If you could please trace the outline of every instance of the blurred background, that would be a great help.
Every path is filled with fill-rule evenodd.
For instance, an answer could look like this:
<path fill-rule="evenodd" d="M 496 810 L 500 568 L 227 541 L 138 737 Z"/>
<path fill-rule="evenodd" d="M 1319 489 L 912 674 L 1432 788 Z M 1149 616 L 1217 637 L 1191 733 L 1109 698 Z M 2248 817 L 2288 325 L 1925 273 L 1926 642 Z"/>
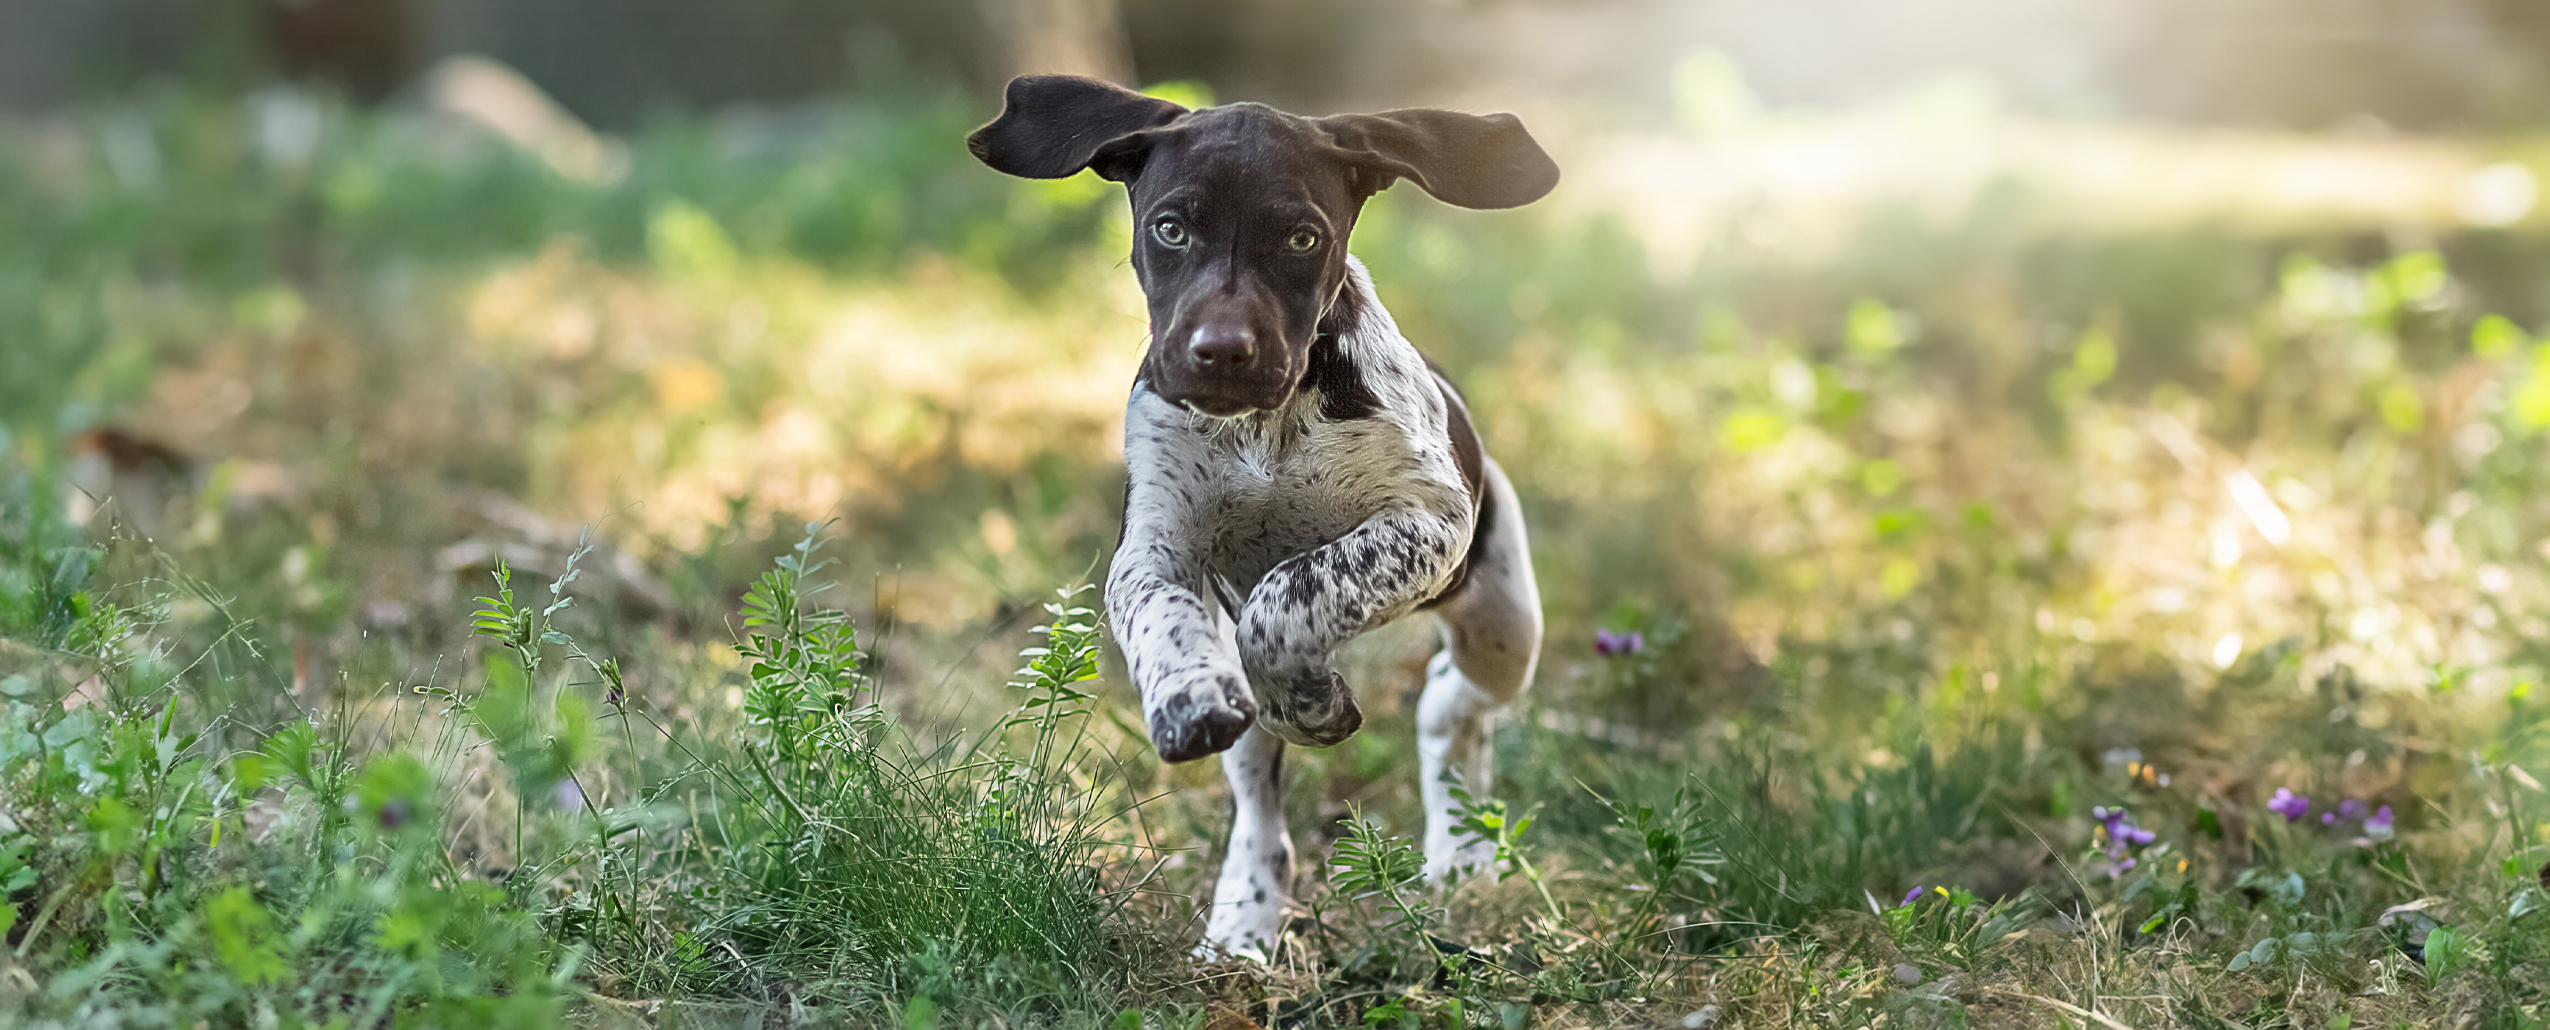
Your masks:
<path fill-rule="evenodd" d="M 1504 746 L 1691 757 L 1740 741 L 1838 782 L 1928 759 L 1982 725 L 2025 726 L 1993 788 L 2007 812 L 2074 814 L 2087 785 L 2159 762 L 2188 796 L 2230 811 L 2289 783 L 2396 801 L 2455 793 L 2453 754 L 2539 749 L 2524 705 L 2550 636 L 2543 430 L 2550 425 L 2550 231 L 2537 201 L 2550 156 L 2550 12 L 2516 0 L 1374 0 L 735 0 L 0 0 L 0 416 L 17 496 L 182 569 L 222 602 L 180 601 L 155 632 L 210 640 L 244 621 L 274 645 L 240 660 L 241 681 L 293 708 L 431 676 L 497 561 L 551 575 L 591 526 L 583 634 L 630 657 L 632 689 L 674 716 L 713 726 L 740 704 L 726 628 L 745 585 L 812 522 L 829 523 L 841 590 L 892 698 L 945 716 L 957 697 L 993 697 L 1038 599 L 1102 564 L 1117 528 L 1122 400 L 1146 332 L 1114 185 L 1002 179 L 962 149 L 1014 72 L 1085 71 L 1193 103 L 1257 99 L 1307 113 L 1430 105 L 1519 112 L 1566 174 L 1549 200 L 1517 212 L 1457 212 L 1406 189 L 1376 199 L 1353 241 L 1407 335 L 1453 371 L 1525 497 L 1553 629 L 1538 687 Z M 1303 764 L 1305 827 L 1361 802 L 1412 817 L 1404 740 L 1432 629 L 1410 623 L 1350 654 L 1371 731 Z M 1945 863 L 2009 888 L 2053 876 L 1985 848 L 1972 811 L 1887 842 L 1892 881 Z M 1222 816 L 1209 792 L 1189 791 L 1153 811 L 1202 840 Z M 1579 764 L 1510 764 L 1526 796 L 1563 797 Z M 1596 629 L 1642 633 L 1636 655 L 1596 655 Z M 1205 763 L 1143 774 L 1200 788 L 1219 781 Z M 48 588 L 13 571 L 0 600 Z"/>
<path fill-rule="evenodd" d="M 282 0 L 261 4 L 141 0 L 12 0 L 0 6 L 0 100 L 23 110 L 80 101 L 153 76 L 211 75 L 237 82 L 273 76 L 322 79 L 364 102 L 390 97 L 441 57 L 476 52 L 517 68 L 589 124 L 625 130 L 653 115 L 747 103 L 789 103 L 896 83 L 985 89 L 1022 70 L 1068 70 L 1142 82 L 1200 78 L 1225 93 L 1308 110 L 1507 96 L 1620 106 L 1624 117 L 1664 114 L 1663 76 L 1695 49 L 1719 52 L 1743 70 L 1755 94 L 1772 106 L 1860 104 L 1950 70 L 1984 77 L 2031 112 L 2318 130 L 2364 118 L 2415 131 L 2508 128 L 2540 113 L 2545 16 L 2513 0 L 2231 0 L 2208 4 L 2161 0 L 1952 0 L 1912 5 L 1860 0 L 1551 3 L 1390 0 L 1375 3 L 1157 0 L 970 0 L 955 3 L 775 0 L 713 5 L 667 0 Z"/>

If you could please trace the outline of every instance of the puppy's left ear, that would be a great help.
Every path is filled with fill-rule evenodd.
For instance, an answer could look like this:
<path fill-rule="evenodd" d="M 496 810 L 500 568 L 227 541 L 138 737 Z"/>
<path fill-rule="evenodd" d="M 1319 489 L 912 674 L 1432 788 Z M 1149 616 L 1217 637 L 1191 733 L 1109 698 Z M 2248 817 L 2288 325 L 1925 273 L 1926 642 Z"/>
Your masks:
<path fill-rule="evenodd" d="M 1087 168 L 1102 148 L 1141 130 L 1159 126 L 1187 113 L 1186 108 L 1096 79 L 1064 75 L 1017 76 L 1007 86 L 1004 112 L 968 136 L 969 152 L 997 171 L 1028 178 L 1064 178 Z M 1134 161 L 1132 168 L 1116 156 L 1100 162 L 1100 175 L 1122 182 L 1138 172 L 1139 154 L 1120 154 Z"/>
<path fill-rule="evenodd" d="M 1512 114 L 1474 115 L 1434 109 L 1409 109 L 1375 114 L 1338 115 L 1316 120 L 1331 136 L 1347 161 L 1373 178 L 1365 192 L 1383 189 L 1395 178 L 1407 178 L 1438 199 L 1457 206 L 1478 209 L 1503 209 L 1527 204 L 1547 194 L 1558 181 L 1560 170 Z"/>

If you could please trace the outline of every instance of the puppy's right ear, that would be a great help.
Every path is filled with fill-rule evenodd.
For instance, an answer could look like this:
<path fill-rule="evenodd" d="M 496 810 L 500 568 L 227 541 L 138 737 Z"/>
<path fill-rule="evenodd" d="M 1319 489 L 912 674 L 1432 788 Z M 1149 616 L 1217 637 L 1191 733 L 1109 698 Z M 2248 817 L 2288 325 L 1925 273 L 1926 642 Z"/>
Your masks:
<path fill-rule="evenodd" d="M 1138 174 L 1143 148 L 1107 146 L 1142 130 L 1162 125 L 1188 112 L 1186 108 L 1092 78 L 1063 75 L 1031 75 L 1014 78 L 1007 86 L 1005 109 L 999 117 L 968 136 L 968 147 L 972 154 L 995 170 L 1025 178 L 1065 178 L 1093 165 L 1102 177 L 1122 182 Z"/>

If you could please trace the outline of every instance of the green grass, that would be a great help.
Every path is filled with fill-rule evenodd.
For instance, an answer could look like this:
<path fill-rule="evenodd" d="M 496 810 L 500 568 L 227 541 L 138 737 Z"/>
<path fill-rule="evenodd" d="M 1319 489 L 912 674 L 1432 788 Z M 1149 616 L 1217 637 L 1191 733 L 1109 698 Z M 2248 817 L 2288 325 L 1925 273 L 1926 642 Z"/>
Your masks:
<path fill-rule="evenodd" d="M 1958 212 L 1859 210 L 1835 256 L 1733 245 L 1669 274 L 1599 205 L 1476 216 L 1385 193 L 1355 238 L 1402 327 L 1461 377 L 1528 508 L 1552 632 L 1540 682 L 1496 733 L 1499 785 L 1470 815 L 1501 846 L 1499 870 L 1442 895 L 1412 883 L 1412 692 L 1431 629 L 1393 627 L 1344 656 L 1371 720 L 1358 739 L 1290 761 L 1305 913 L 1270 967 L 1189 961 L 1226 805 L 1212 764 L 1159 766 L 1082 591 L 1115 531 L 1108 422 L 1140 337 L 1124 303 L 1123 214 L 1096 183 L 1014 184 L 973 166 L 956 143 L 977 112 L 933 97 L 818 108 L 793 136 L 675 119 L 633 138 L 627 179 L 581 184 L 500 149 L 450 150 L 400 116 L 333 111 L 307 164 L 276 168 L 254 153 L 241 104 L 177 89 L 126 107 L 6 127 L 0 170 L 0 500 L 0 1010 L 11 1025 L 605 1025 L 753 1017 L 808 1026 L 1675 1025 L 1714 1006 L 1716 1025 L 2538 1026 L 2550 994 L 2543 672 L 2550 510 L 2537 502 L 2550 350 L 2533 342 L 2543 237 L 2475 231 L 2397 247 L 2343 231 L 2265 239 L 2183 227 L 2083 231 L 2007 184 Z M 83 431 L 104 426 L 175 446 L 189 467 L 107 470 Z M 138 132 L 159 171 L 119 174 L 104 142 Z M 1595 628 L 1643 633 L 1637 655 L 1594 655 Z M 2314 799 L 2299 821 L 2269 808 L 2279 787 Z M 453 543 L 483 544 L 514 564 L 447 558 Z"/>

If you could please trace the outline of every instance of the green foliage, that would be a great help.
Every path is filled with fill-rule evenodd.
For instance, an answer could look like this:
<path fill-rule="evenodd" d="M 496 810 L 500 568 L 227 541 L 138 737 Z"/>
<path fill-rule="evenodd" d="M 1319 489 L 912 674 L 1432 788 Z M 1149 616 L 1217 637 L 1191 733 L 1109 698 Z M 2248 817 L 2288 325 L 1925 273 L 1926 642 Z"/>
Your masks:
<path fill-rule="evenodd" d="M 1634 883 L 1659 903 L 1666 896 L 1685 892 L 1694 884 L 1715 883 L 1707 868 L 1725 860 L 1714 850 L 1720 831 L 1703 817 L 1703 809 L 1687 787 L 1676 789 L 1669 805 L 1635 805 L 1595 795 L 1611 812 L 1613 821 L 1606 831 L 1631 843 L 1634 849 L 1629 872 Z"/>
<path fill-rule="evenodd" d="M 2423 946 L 2423 954 L 2426 967 L 2435 981 L 2449 980 L 2473 961 L 2474 944 L 2459 930 L 2450 926 L 2438 926 L 2430 932 Z M 2288 939 L 2287 950 L 2291 950 L 2293 944 Z M 2235 966 L 2239 964 L 2239 959 L 2234 959 Z M 2261 942 L 2262 948 L 2270 942 Z"/>
<path fill-rule="evenodd" d="M 1043 607 L 1053 621 L 1030 631 L 1046 638 L 1046 644 L 1021 650 L 1029 664 L 1018 671 L 1010 686 L 1028 694 L 1016 719 L 1031 722 L 1042 732 L 1049 732 L 1062 718 L 1087 715 L 1094 696 L 1074 686 L 1098 678 L 1102 635 L 1093 609 L 1073 604 L 1077 596 L 1096 588 L 1086 585 L 1058 590 L 1058 602 L 1047 602 Z"/>
<path fill-rule="evenodd" d="M 846 974 L 798 987 L 825 1005 L 856 1007 L 910 995 L 912 1019 L 996 1002 L 1018 1012 L 1114 1014 L 1102 993 L 1055 992 L 1051 985 L 1104 983 L 1121 970 L 1109 927 L 1121 902 L 1088 875 L 1113 815 L 1097 806 L 1110 784 L 1088 774 L 1085 733 L 1102 631 L 1075 589 L 1061 591 L 1019 676 L 1020 707 L 973 742 L 916 747 L 877 702 L 846 613 L 812 607 L 821 535 L 814 528 L 748 595 L 738 652 L 754 699 L 734 747 L 686 743 L 644 711 L 635 712 L 693 766 L 604 808 L 586 790 L 598 757 L 584 731 L 582 691 L 599 690 L 625 721 L 638 706 L 616 660 L 594 656 L 564 622 L 577 569 L 571 559 L 539 605 L 523 599 L 505 567 L 469 622 L 494 647 L 475 688 L 428 685 L 420 693 L 444 706 L 443 741 L 427 749 L 366 752 L 330 721 L 299 717 L 224 755 L 178 693 L 72 709 L 27 704 L 37 679 L 11 674 L 0 776 L 35 803 L 9 810 L 22 826 L 75 825 L 75 835 L 0 839 L 0 891 L 49 987 L 34 1011 L 165 1006 L 222 1020 L 261 1010 L 319 1022 L 337 1013 L 423 1025 L 553 1025 L 576 977 L 598 967 L 656 990 L 714 994 L 751 990 L 763 978 L 823 967 Z M 515 791 L 512 867 L 491 876 L 452 860 L 450 793 L 477 746 L 491 747 Z M 687 778 L 744 805 L 712 812 L 690 832 L 736 843 L 729 848 L 646 851 L 648 827 L 665 825 L 649 804 Z M 648 931 L 674 915 L 641 872 L 651 866 L 700 884 L 715 909 L 679 915 L 689 925 L 658 939 Z M 89 669 L 130 676 L 122 665 L 68 655 Z M 534 810 L 556 789 L 562 804 L 546 815 Z"/>
<path fill-rule="evenodd" d="M 1554 924 L 1564 924 L 1565 916 L 1556 900 L 1551 896 L 1539 869 L 1532 863 L 1521 844 L 1521 840 L 1531 827 L 1534 815 L 1528 811 L 1518 815 L 1510 812 L 1507 803 L 1500 799 L 1476 800 L 1466 790 L 1456 787 L 1450 791 L 1454 800 L 1455 834 L 1490 845 L 1493 849 L 1492 865 L 1498 868 L 1500 876 L 1518 874 L 1524 876 L 1539 893 Z"/>
<path fill-rule="evenodd" d="M 971 743 L 915 748 L 876 702 L 845 613 L 808 609 L 809 576 L 821 568 L 819 527 L 808 525 L 804 539 L 747 595 L 745 630 L 735 649 L 747 661 L 747 733 L 734 760 L 712 762 L 715 775 L 750 803 L 717 831 L 738 845 L 712 873 L 715 889 L 736 907 L 702 926 L 710 940 L 729 940 L 748 966 L 703 976 L 697 950 L 676 969 L 682 989 L 729 989 L 754 967 L 867 969 L 888 996 L 938 984 L 936 1004 L 952 1004 L 1005 979 L 1103 982 L 1116 967 L 1107 945 L 1111 900 L 1087 877 L 1094 850 L 1106 841 L 1108 815 L 1097 807 L 1109 784 L 1079 760 L 1088 714 L 1069 705 L 1088 696 L 1072 686 L 1093 676 L 1097 626 L 1064 590 L 1018 684 L 1029 695 L 1017 713 Z M 1027 733 L 1023 757 L 999 732 L 1007 728 Z M 1081 1002 L 1047 999 L 1039 1004 L 1076 1010 Z"/>
<path fill-rule="evenodd" d="M 14 740 L 0 773 L 16 792 L 10 815 L 29 830 L 78 828 L 39 847 L 33 832 L 8 849 L 6 888 L 14 897 L 41 899 L 24 927 L 18 954 L 50 975 L 42 993 L 22 999 L 30 1014 L 78 1011 L 86 1018 L 237 1021 L 253 1011 L 316 1023 L 331 1018 L 378 1019 L 503 1004 L 542 1019 L 557 1013 L 552 946 L 533 929 L 536 915 L 502 904 L 502 893 L 480 884 L 457 885 L 433 816 L 439 781 L 415 756 L 393 752 L 350 764 L 343 742 L 300 720 L 268 735 L 258 750 L 219 755 L 220 721 L 204 719 L 175 691 L 141 694 L 109 689 L 76 710 L 13 704 L 5 736 Z M 114 662 L 69 655 L 12 678 L 134 675 Z M 271 821 L 264 835 L 240 832 L 252 803 Z M 375 832 L 346 836 L 349 820 Z"/>
<path fill-rule="evenodd" d="M 2278 963 L 2298 965 L 2319 957 L 2325 952 L 2333 950 L 2333 945 L 2321 934 L 2309 931 L 2301 931 L 2282 937 L 2263 938 L 2234 955 L 2224 968 L 2231 972 L 2240 972 L 2255 968 L 2262 968 Z M 2437 933 L 2450 933 L 2449 928 L 2442 928 Z M 2434 960 L 2429 954 L 2430 969 Z"/>
<path fill-rule="evenodd" d="M 1431 927 L 1439 915 L 1422 900 L 1418 888 L 1424 872 L 1424 856 L 1403 838 L 1384 833 L 1380 827 L 1357 812 L 1350 812 L 1342 835 L 1335 841 L 1330 862 L 1331 880 L 1337 890 L 1353 900 L 1377 902 L 1391 921 L 1378 929 L 1403 935 L 1421 934 Z"/>
<path fill-rule="evenodd" d="M 865 743 L 864 732 L 882 723 L 882 714 L 872 703 L 860 704 L 866 682 L 859 669 L 863 660 L 846 614 L 836 610 L 807 610 L 807 579 L 831 563 L 813 557 L 820 544 L 817 526 L 809 524 L 792 554 L 785 555 L 746 592 L 743 605 L 745 631 L 734 650 L 747 661 L 750 683 L 745 693 L 745 711 L 752 725 L 763 731 L 777 761 L 787 767 L 811 759 L 823 746 L 843 746 L 859 753 Z"/>
<path fill-rule="evenodd" d="M 280 983 L 292 971 L 281 950 L 285 943 L 269 914 L 246 887 L 234 886 L 208 898 L 204 906 L 204 919 L 216 953 L 241 985 L 255 987 Z"/>

